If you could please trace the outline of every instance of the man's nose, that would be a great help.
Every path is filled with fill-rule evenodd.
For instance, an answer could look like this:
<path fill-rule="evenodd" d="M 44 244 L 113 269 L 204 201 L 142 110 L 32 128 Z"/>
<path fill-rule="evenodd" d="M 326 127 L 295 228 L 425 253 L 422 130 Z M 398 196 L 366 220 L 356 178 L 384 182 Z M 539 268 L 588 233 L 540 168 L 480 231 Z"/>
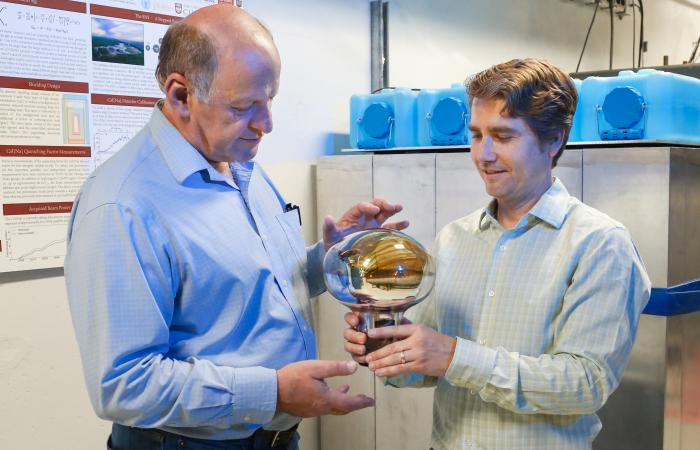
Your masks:
<path fill-rule="evenodd" d="M 496 160 L 498 155 L 494 152 L 493 143 L 493 139 L 489 137 L 485 137 L 482 141 L 482 148 L 479 157 L 480 161 L 488 162 L 492 162 Z"/>
<path fill-rule="evenodd" d="M 250 122 L 250 127 L 256 131 L 262 134 L 266 134 L 271 132 L 273 128 L 273 125 L 271 109 L 271 103 L 260 106 L 256 109 L 255 113 Z"/>

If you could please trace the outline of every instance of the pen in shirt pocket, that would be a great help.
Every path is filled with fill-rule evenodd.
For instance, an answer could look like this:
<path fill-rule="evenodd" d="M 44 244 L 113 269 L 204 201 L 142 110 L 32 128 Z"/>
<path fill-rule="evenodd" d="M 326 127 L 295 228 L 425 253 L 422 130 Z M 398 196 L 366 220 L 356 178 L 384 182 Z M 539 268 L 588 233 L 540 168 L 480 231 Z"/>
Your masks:
<path fill-rule="evenodd" d="M 302 225 L 301 215 L 300 211 L 300 207 L 298 205 L 294 205 L 291 203 L 287 203 L 285 206 L 285 212 L 289 212 L 293 210 L 297 211 L 298 218 L 300 226 Z"/>

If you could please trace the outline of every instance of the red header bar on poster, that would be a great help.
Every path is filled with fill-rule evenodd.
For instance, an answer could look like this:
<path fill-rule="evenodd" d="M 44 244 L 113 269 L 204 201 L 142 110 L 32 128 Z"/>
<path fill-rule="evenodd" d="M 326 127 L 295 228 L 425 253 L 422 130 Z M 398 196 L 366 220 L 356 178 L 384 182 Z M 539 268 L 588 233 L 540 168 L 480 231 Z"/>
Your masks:
<path fill-rule="evenodd" d="M 3 204 L 3 216 L 22 215 L 51 214 L 62 213 L 70 213 L 73 203 L 71 202 L 48 202 L 44 203 L 27 203 L 7 204 Z"/>
<path fill-rule="evenodd" d="M 43 146 L 24 146 L 0 145 L 0 157 L 91 157 L 91 148 L 83 146 L 57 146 L 53 147 Z"/>
<path fill-rule="evenodd" d="M 46 8 L 81 13 L 86 13 L 87 10 L 86 3 L 82 2 L 67 0 L 3 0 L 7 2 L 16 4 Z"/>
<path fill-rule="evenodd" d="M 0 76 L 0 88 L 24 89 L 29 90 L 57 91 L 62 92 L 88 93 L 88 83 L 51 80 L 36 79 L 9 77 Z"/>
<path fill-rule="evenodd" d="M 99 94 L 91 94 L 91 103 L 99 105 L 127 106 L 146 107 L 152 107 L 160 100 L 159 98 L 145 97 Z"/>
<path fill-rule="evenodd" d="M 90 14 L 137 21 L 146 22 L 164 25 L 169 25 L 178 21 L 182 20 L 182 17 L 159 14 L 113 7 L 93 4 L 90 4 Z"/>

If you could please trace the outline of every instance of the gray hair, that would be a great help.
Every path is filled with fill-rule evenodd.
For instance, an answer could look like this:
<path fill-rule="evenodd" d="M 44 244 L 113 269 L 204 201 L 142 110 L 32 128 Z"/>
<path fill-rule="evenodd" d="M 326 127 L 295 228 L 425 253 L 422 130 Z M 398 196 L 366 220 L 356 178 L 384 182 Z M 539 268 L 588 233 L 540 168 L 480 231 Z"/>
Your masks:
<path fill-rule="evenodd" d="M 185 76 L 190 83 L 196 97 L 203 102 L 208 102 L 212 81 L 218 66 L 216 49 L 212 40 L 208 35 L 188 23 L 181 21 L 170 26 L 163 38 L 159 55 L 159 60 L 156 70 L 156 77 L 161 89 L 165 94 L 165 82 L 170 73 L 179 73 Z"/>

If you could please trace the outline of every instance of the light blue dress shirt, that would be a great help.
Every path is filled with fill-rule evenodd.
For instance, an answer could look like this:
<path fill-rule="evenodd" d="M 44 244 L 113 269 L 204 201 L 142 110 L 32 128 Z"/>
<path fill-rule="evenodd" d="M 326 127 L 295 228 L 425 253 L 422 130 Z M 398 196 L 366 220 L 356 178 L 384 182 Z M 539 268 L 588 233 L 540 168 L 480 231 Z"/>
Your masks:
<path fill-rule="evenodd" d="M 287 429 L 300 419 L 276 412 L 277 390 L 276 370 L 292 362 L 317 358 L 309 298 L 323 292 L 321 265 L 324 249 L 321 242 L 307 249 L 301 235 L 297 211 L 285 212 L 285 201 L 257 163 L 236 164 L 231 168 L 241 187 L 220 174 L 176 130 L 156 106 L 149 122 L 138 135 L 87 179 L 75 201 L 69 227 L 65 274 L 70 307 L 79 346 L 88 390 L 94 408 L 100 417 L 130 426 L 153 427 L 196 438 L 235 439 L 249 436 L 259 427 L 276 430 Z"/>
<path fill-rule="evenodd" d="M 444 377 L 438 378 L 414 375 L 389 379 L 390 384 L 420 386 L 436 384 L 431 447 L 440 450 L 469 449 L 498 450 L 587 450 L 602 427 L 596 413 L 620 382 L 632 348 L 640 315 L 649 298 L 651 284 L 627 230 L 619 223 L 570 196 L 561 181 L 557 180 L 513 229 L 504 229 L 493 215 L 494 204 L 447 225 L 437 236 L 434 252 L 438 266 L 434 295 L 408 312 L 409 319 L 429 325 L 444 334 L 458 337 L 454 357 Z"/>

